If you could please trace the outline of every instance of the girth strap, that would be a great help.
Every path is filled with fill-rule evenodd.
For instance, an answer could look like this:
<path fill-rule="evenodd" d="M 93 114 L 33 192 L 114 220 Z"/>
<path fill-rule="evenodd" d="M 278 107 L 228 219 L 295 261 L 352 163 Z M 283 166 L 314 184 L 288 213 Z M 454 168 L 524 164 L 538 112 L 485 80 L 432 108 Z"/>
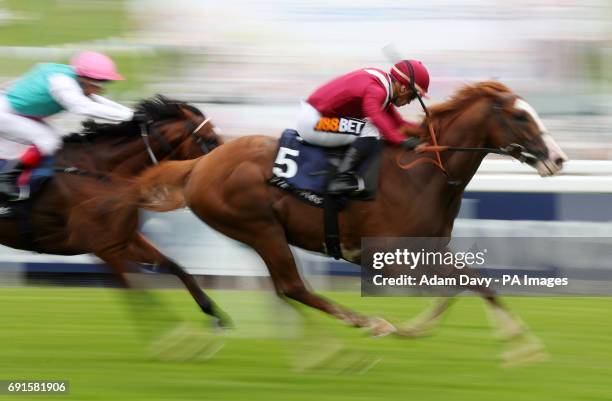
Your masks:
<path fill-rule="evenodd" d="M 325 194 L 323 203 L 324 217 L 324 225 L 325 241 L 326 253 L 337 260 L 342 258 L 342 253 L 339 236 L 339 225 L 338 221 L 339 207 L 337 199 L 335 197 Z"/>

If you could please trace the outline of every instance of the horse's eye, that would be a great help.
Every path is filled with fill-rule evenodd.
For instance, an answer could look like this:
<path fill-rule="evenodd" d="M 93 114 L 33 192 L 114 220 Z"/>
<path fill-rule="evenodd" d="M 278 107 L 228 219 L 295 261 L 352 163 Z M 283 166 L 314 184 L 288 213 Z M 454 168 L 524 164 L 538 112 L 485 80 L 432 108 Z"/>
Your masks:
<path fill-rule="evenodd" d="M 516 121 L 525 123 L 529 121 L 529 117 L 527 113 L 525 112 L 521 112 L 517 114 L 516 113 L 514 117 Z"/>

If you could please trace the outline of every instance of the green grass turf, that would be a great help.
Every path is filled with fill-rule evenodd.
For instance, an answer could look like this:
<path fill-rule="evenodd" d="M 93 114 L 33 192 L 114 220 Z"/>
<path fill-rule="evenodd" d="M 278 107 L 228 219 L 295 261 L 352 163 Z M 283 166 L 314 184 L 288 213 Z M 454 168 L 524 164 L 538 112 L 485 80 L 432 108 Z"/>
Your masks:
<path fill-rule="evenodd" d="M 216 291 L 210 293 L 233 317 L 237 327 L 227 335 L 225 347 L 210 360 L 197 362 L 161 362 L 148 359 L 136 329 L 149 324 L 130 320 L 130 311 L 118 290 L 47 288 L 0 289 L 1 320 L 0 341 L 0 379 L 70 379 L 71 394 L 61 396 L 0 396 L 0 399 L 31 400 L 356 400 L 557 400 L 595 400 L 612 399 L 612 325 L 611 320 L 612 298 L 508 298 L 507 302 L 546 344 L 552 356 L 549 361 L 511 369 L 500 367 L 498 356 L 504 347 L 492 337 L 482 302 L 474 297 L 458 300 L 433 336 L 421 339 L 367 338 L 359 331 L 313 313 L 309 313 L 308 340 L 294 338 L 301 330 L 295 313 L 277 302 L 266 292 Z M 333 362 L 319 369 L 303 373 L 293 371 L 297 361 L 322 353 L 330 343 L 340 344 L 353 353 L 383 360 L 363 375 L 340 374 Z M 381 312 L 393 321 L 403 320 L 415 314 L 428 303 L 421 298 L 362 298 L 356 293 L 328 293 L 330 298 L 370 314 Z M 185 291 L 163 290 L 154 293 L 171 312 L 203 328 L 202 317 Z M 161 317 L 168 315 L 161 307 L 146 315 L 162 326 Z"/>

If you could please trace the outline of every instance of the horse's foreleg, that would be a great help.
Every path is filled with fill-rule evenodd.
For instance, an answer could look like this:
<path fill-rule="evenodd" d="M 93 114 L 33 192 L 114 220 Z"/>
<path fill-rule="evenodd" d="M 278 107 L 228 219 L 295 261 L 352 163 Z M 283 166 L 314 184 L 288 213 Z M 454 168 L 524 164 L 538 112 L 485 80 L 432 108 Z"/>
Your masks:
<path fill-rule="evenodd" d="M 518 317 L 514 316 L 502 302 L 494 289 L 480 284 L 464 285 L 456 287 L 456 291 L 460 292 L 464 290 L 469 290 L 481 296 L 485 301 L 491 316 L 494 318 L 492 320 L 497 336 L 503 339 L 510 339 L 519 336 L 527 331 L 526 326 L 522 323 Z M 448 277 L 454 278 L 459 284 L 461 276 L 468 276 L 471 278 L 481 278 L 481 274 L 467 266 L 459 268 L 452 264 L 447 264 L 437 268 L 436 273 Z"/>
<path fill-rule="evenodd" d="M 488 313 L 497 337 L 508 343 L 508 350 L 502 353 L 502 360 L 504 364 L 508 366 L 543 360 L 548 359 L 548 354 L 542 341 L 534 334 L 530 330 L 526 324 L 517 316 L 510 311 L 508 307 L 503 304 L 494 290 L 488 287 L 480 285 L 464 287 L 480 295 L 485 301 L 488 308 Z M 468 274 L 475 277 L 479 276 L 477 272 L 467 269 L 462 272 L 462 274 Z"/>
<path fill-rule="evenodd" d="M 500 338 L 509 339 L 519 336 L 526 331 L 525 325 L 509 311 L 501 301 L 494 290 L 482 285 L 467 285 L 456 287 L 456 294 L 467 289 L 481 296 L 485 301 L 491 316 L 496 333 Z M 426 335 L 441 319 L 443 315 L 454 301 L 454 296 L 449 296 L 435 300 L 430 307 L 408 322 L 403 324 L 398 327 L 398 334 L 403 336 L 414 337 Z M 465 275 L 476 278 L 481 276 L 476 272 L 468 267 L 457 268 L 454 264 L 446 264 L 437 267 L 434 271 L 428 269 L 425 274 L 435 273 L 446 278 L 454 278 L 458 283 L 460 280 L 460 276 Z"/>
<path fill-rule="evenodd" d="M 438 298 L 433 301 L 431 305 L 418 315 L 409 321 L 398 326 L 398 335 L 408 337 L 421 337 L 429 334 L 432 329 L 439 323 L 442 317 L 456 299 L 453 297 L 447 297 L 443 298 Z"/>
<path fill-rule="evenodd" d="M 294 258 L 285 238 L 284 232 L 280 226 L 268 227 L 265 233 L 260 232 L 255 243 L 250 244 L 262 258 L 267 266 L 276 289 L 279 296 L 289 298 L 311 307 L 325 312 L 353 326 L 370 328 L 374 335 L 382 335 L 390 333 L 396 330 L 394 326 L 382 319 L 365 317 L 349 309 L 333 303 L 307 289 L 298 272 Z"/>
<path fill-rule="evenodd" d="M 127 249 L 126 259 L 135 260 L 145 262 L 150 262 L 163 269 L 167 269 L 171 273 L 175 275 L 181 280 L 188 290 L 193 298 L 204 313 L 215 318 L 215 323 L 222 327 L 232 327 L 232 322 L 228 315 L 219 308 L 214 302 L 200 287 L 193 276 L 186 271 L 178 264 L 164 255 L 156 248 L 141 234 L 137 234 Z"/>
<path fill-rule="evenodd" d="M 504 366 L 511 366 L 540 361 L 548 359 L 549 355 L 544 344 L 529 328 L 519 317 L 515 315 L 502 303 L 496 294 L 481 293 L 488 307 L 488 314 L 496 332 L 496 336 L 507 343 L 508 349 L 500 355 Z M 479 292 L 478 288 L 471 290 Z"/>
<path fill-rule="evenodd" d="M 516 316 L 515 316 L 501 300 L 494 289 L 481 285 L 468 285 L 463 287 L 481 296 L 486 303 L 488 313 L 493 325 L 497 337 L 503 340 L 510 340 L 520 336 L 528 332 L 527 326 Z M 461 274 L 473 277 L 481 277 L 478 273 L 471 269 L 462 269 Z"/>

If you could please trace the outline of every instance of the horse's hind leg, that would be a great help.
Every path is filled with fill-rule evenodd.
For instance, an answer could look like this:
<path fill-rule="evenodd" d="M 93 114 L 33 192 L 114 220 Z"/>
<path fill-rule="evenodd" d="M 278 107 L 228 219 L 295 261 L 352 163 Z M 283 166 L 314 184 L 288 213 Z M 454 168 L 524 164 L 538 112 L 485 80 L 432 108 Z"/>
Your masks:
<path fill-rule="evenodd" d="M 186 271 L 178 264 L 158 251 L 146 238 L 139 233 L 135 237 L 127 249 L 126 259 L 140 261 L 148 261 L 152 262 L 159 268 L 166 269 L 171 273 L 175 275 L 181 280 L 188 290 L 193 298 L 204 313 L 215 318 L 215 323 L 222 327 L 232 327 L 232 322 L 228 315 L 219 308 L 214 302 L 200 287 L 193 276 Z"/>
<path fill-rule="evenodd" d="M 214 317 L 217 324 L 226 327 L 232 324 L 230 320 L 200 288 L 193 277 L 186 272 L 183 268 L 160 252 L 141 235 L 137 232 L 139 220 L 137 210 L 128 207 L 118 210 L 114 210 L 111 220 L 107 198 L 87 200 L 72 209 L 69 223 L 73 228 L 72 240 L 84 244 L 85 249 L 93 249 L 98 256 L 111 266 L 127 288 L 129 284 L 122 271 L 122 264 L 126 261 L 150 263 L 166 269 L 171 273 L 179 277 L 203 312 Z M 80 227 L 88 227 L 88 230 L 79 230 Z"/>
<path fill-rule="evenodd" d="M 150 357 L 161 360 L 207 359 L 216 353 L 223 345 L 222 340 L 185 322 L 162 302 L 158 298 L 153 291 L 131 289 L 133 290 L 121 291 L 121 296 L 132 319 L 136 323 L 136 327 L 142 338 L 148 343 L 147 352 Z M 125 263 L 129 261 L 155 261 L 150 259 L 134 258 L 139 254 L 134 252 L 134 243 L 116 242 L 114 247 L 95 253 L 114 269 L 115 273 L 123 277 L 126 287 L 133 288 L 125 277 Z M 151 248 L 151 255 L 163 255 L 143 239 L 139 251 L 147 250 L 142 244 L 147 243 Z M 168 262 L 166 267 L 170 268 L 173 262 L 166 258 Z M 209 298 L 210 306 L 214 306 Z"/>

